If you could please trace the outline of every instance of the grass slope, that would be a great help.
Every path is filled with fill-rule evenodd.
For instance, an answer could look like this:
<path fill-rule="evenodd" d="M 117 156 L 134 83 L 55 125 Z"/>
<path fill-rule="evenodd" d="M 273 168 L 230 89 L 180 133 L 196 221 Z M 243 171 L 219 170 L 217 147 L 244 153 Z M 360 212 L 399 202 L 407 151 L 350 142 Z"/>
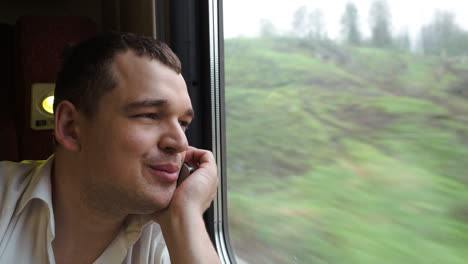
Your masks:
<path fill-rule="evenodd" d="M 225 40 L 227 139 L 230 227 L 235 246 L 242 257 L 255 263 L 466 263 L 468 238 L 468 100 L 453 93 L 453 87 L 462 87 L 468 72 L 468 65 L 440 58 L 371 48 L 338 46 L 331 43 L 312 44 L 300 39 L 238 39 Z"/>

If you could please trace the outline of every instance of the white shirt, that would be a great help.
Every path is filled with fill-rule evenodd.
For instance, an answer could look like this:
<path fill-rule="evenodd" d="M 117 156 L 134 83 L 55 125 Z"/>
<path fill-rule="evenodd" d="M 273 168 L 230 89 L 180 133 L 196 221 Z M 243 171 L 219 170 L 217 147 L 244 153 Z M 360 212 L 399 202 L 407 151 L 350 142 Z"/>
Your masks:
<path fill-rule="evenodd" d="M 36 264 L 55 263 L 52 242 L 55 236 L 55 228 L 51 189 L 51 182 L 50 178 L 53 161 L 53 155 L 46 161 L 24 161 L 20 163 L 6 162 L 0 162 L 0 264 L 27 264 L 32 263 Z M 126 263 L 124 264 L 170 263 L 168 251 L 159 225 L 152 221 L 147 221 L 142 217 L 136 217 L 131 218 L 115 239 L 94 263 L 102 264 Z"/>

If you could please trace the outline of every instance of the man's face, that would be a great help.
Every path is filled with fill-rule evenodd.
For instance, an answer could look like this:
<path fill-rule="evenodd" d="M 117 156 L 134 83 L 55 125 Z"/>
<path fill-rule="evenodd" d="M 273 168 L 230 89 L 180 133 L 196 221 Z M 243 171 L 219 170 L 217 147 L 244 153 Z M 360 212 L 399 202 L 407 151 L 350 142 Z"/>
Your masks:
<path fill-rule="evenodd" d="M 100 99 L 96 115 L 89 119 L 80 115 L 79 122 L 81 150 L 79 158 L 84 167 L 85 173 L 81 188 L 83 198 L 100 209 L 119 210 L 123 213 L 144 214 L 161 210 L 168 206 L 174 192 L 180 167 L 183 162 L 188 145 L 185 130 L 193 117 L 192 106 L 183 77 L 158 61 L 136 56 L 132 51 L 117 55 L 112 65 L 112 73 L 118 87 L 107 93 Z"/>

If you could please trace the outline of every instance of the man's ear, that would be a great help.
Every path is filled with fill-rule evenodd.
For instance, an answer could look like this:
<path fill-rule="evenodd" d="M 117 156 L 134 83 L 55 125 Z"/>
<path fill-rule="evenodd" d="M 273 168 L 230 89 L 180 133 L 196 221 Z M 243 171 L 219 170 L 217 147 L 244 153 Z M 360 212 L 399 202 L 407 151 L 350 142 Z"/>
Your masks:
<path fill-rule="evenodd" d="M 57 106 L 55 112 L 55 128 L 54 133 L 56 140 L 61 146 L 70 151 L 76 152 L 80 151 L 81 147 L 79 139 L 78 117 L 78 113 L 75 107 L 71 102 L 67 101 L 61 101 Z"/>

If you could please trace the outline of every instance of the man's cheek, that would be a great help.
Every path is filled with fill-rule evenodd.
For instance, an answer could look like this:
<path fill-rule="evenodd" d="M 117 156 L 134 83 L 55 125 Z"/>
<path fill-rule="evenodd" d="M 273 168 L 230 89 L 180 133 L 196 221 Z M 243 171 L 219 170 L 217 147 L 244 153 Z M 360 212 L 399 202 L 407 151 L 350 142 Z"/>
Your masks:
<path fill-rule="evenodd" d="M 150 150 L 156 146 L 157 144 L 151 135 L 149 135 L 142 133 L 127 133 L 121 136 L 119 141 L 121 144 L 122 150 L 128 153 L 141 154 L 143 154 L 140 152 L 145 152 Z"/>

